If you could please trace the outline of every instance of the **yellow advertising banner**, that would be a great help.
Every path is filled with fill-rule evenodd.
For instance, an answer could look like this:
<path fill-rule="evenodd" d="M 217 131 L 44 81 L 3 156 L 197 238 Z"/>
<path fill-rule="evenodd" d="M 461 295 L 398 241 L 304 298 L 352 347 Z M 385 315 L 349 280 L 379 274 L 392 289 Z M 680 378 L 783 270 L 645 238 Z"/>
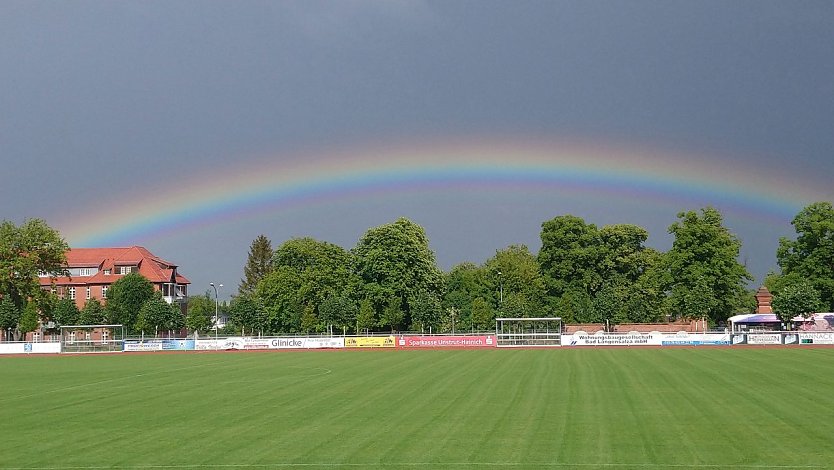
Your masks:
<path fill-rule="evenodd" d="M 396 345 L 394 336 L 389 336 L 385 337 L 345 337 L 345 348 L 394 348 Z"/>

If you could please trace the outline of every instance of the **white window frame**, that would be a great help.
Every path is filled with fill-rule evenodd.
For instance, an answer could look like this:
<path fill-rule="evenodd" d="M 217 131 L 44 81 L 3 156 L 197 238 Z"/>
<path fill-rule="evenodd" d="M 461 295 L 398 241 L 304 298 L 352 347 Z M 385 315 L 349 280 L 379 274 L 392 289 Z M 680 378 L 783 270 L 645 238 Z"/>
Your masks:
<path fill-rule="evenodd" d="M 102 299 L 107 299 L 107 294 L 108 286 L 102 286 L 101 291 Z"/>
<path fill-rule="evenodd" d="M 92 274 L 92 269 L 90 268 L 80 268 L 79 271 L 79 276 L 91 276 Z"/>
<path fill-rule="evenodd" d="M 86 287 L 86 300 L 90 300 L 92 297 L 91 292 L 92 290 L 90 286 Z"/>
<path fill-rule="evenodd" d="M 69 287 L 68 290 L 68 295 L 71 301 L 76 299 L 76 288 L 74 287 Z"/>

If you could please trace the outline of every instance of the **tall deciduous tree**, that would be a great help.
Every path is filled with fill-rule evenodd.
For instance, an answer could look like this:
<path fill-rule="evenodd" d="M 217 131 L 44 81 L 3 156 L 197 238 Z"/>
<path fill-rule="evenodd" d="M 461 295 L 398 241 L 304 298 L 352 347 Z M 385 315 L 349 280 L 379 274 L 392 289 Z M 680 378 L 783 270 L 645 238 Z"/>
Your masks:
<path fill-rule="evenodd" d="M 5 220 L 0 223 L 0 297 L 10 299 L 21 311 L 31 299 L 37 307 L 42 308 L 47 304 L 48 293 L 40 288 L 39 274 L 46 274 L 54 277 L 65 274 L 66 252 L 69 248 L 58 232 L 50 227 L 42 219 L 29 219 L 20 226 Z"/>
<path fill-rule="evenodd" d="M 79 310 L 76 305 L 75 301 L 70 299 L 68 296 L 58 301 L 53 312 L 53 316 L 56 323 L 62 326 L 79 324 Z"/>
<path fill-rule="evenodd" d="M 244 277 L 240 282 L 238 291 L 240 295 L 249 294 L 253 293 L 258 283 L 262 279 L 272 271 L 273 267 L 272 262 L 273 252 L 271 242 L 265 235 L 261 234 L 251 244 L 246 265 L 244 267 Z"/>
<path fill-rule="evenodd" d="M 735 305 L 745 288 L 746 281 L 753 280 L 746 268 L 737 261 L 741 245 L 741 241 L 723 225 L 723 219 L 719 211 L 711 207 L 702 208 L 700 215 L 694 211 L 678 213 L 679 220 L 670 226 L 669 231 L 674 237 L 672 249 L 666 254 L 666 262 L 672 282 L 672 289 L 670 301 L 676 313 L 686 318 L 708 318 L 714 322 L 723 321 L 734 313 Z"/>
<path fill-rule="evenodd" d="M 27 303 L 22 312 L 19 323 L 19 327 L 20 333 L 24 334 L 34 331 L 38 328 L 38 309 L 34 302 L 27 302 Z"/>
<path fill-rule="evenodd" d="M 411 317 L 413 329 L 427 331 L 438 332 L 443 319 L 443 310 L 438 296 L 422 291 L 417 293 L 415 297 L 409 299 L 409 309 L 411 313 Z"/>
<path fill-rule="evenodd" d="M 177 305 L 168 304 L 162 297 L 161 293 L 157 290 L 141 307 L 138 316 L 136 320 L 135 329 L 146 334 L 152 333 L 156 335 L 160 332 L 169 332 L 181 329 L 184 322 L 181 309 Z"/>
<path fill-rule="evenodd" d="M 185 322 L 187 329 L 191 332 L 206 332 L 211 329 L 214 323 L 214 317 L 216 309 L 216 305 L 215 300 L 210 297 L 209 291 L 205 291 L 204 295 L 189 297 L 187 303 L 187 310 Z"/>
<path fill-rule="evenodd" d="M 472 301 L 472 321 L 474 329 L 481 331 L 488 330 L 494 330 L 495 326 L 495 311 L 485 299 L 478 297 Z"/>
<path fill-rule="evenodd" d="M 268 333 L 271 329 L 267 313 L 258 297 L 254 295 L 241 295 L 233 298 L 229 309 L 230 321 L 233 325 L 243 333 L 253 334 L 257 332 L 260 334 Z"/>
<path fill-rule="evenodd" d="M 122 324 L 127 332 L 136 332 L 141 331 L 135 328 L 137 318 L 144 303 L 154 296 L 154 289 L 152 284 L 147 278 L 136 272 L 132 272 L 114 282 L 108 290 L 108 298 L 105 310 L 109 322 L 115 324 Z"/>
<path fill-rule="evenodd" d="M 428 239 L 422 227 L 405 218 L 399 218 L 395 222 L 370 229 L 362 237 L 353 251 L 356 271 L 364 283 L 366 292 L 365 297 L 370 298 L 375 302 L 374 307 L 379 311 L 390 303 L 390 296 L 400 299 L 400 309 L 408 308 L 408 299 L 413 298 L 421 291 L 439 297 L 442 293 L 442 274 L 436 264 L 434 253 L 430 250 Z M 410 312 L 403 312 L 406 323 L 409 319 Z"/>
<path fill-rule="evenodd" d="M 819 292 L 824 310 L 834 311 L 834 209 L 831 202 L 816 202 L 802 209 L 795 217 L 792 222 L 797 234 L 796 240 L 781 238 L 777 254 L 777 260 L 783 275 L 793 277 L 793 282 L 800 280 L 806 280 Z"/>
<path fill-rule="evenodd" d="M 6 336 L 11 337 L 16 330 L 21 316 L 21 311 L 9 297 L 0 298 L 0 328 L 5 340 Z"/>
<path fill-rule="evenodd" d="M 305 305 L 312 305 L 316 311 L 319 305 L 328 297 L 349 295 L 353 284 L 351 269 L 351 254 L 341 247 L 332 243 L 317 240 L 308 237 L 291 239 L 282 244 L 275 252 L 273 258 L 273 265 L 275 269 L 286 269 L 294 273 L 299 278 L 298 301 Z"/>
<path fill-rule="evenodd" d="M 502 316 L 517 317 L 525 317 L 544 316 L 548 313 L 545 307 L 546 290 L 544 278 L 541 273 L 537 259 L 525 245 L 512 245 L 502 250 L 497 250 L 495 256 L 487 261 L 484 266 L 489 274 L 488 279 L 494 280 L 498 285 L 493 285 L 491 291 L 495 297 L 495 306 L 500 307 Z M 499 304 L 503 295 L 503 306 Z"/>
<path fill-rule="evenodd" d="M 326 327 L 332 327 L 343 331 L 354 328 L 358 311 L 356 302 L 343 295 L 337 295 L 326 298 L 319 306 L 319 318 Z"/>
<path fill-rule="evenodd" d="M 356 324 L 357 334 L 363 331 L 372 329 L 376 324 L 376 314 L 371 299 L 364 299 L 360 302 L 359 311 L 356 320 Z"/>
<path fill-rule="evenodd" d="M 572 215 L 562 215 L 542 223 L 541 238 L 542 246 L 538 254 L 539 265 L 545 280 L 549 296 L 559 299 L 568 291 L 582 291 L 591 296 L 601 287 L 603 279 L 599 269 L 602 252 L 602 246 L 598 230 L 595 225 L 586 223 L 583 219 Z"/>
<path fill-rule="evenodd" d="M 296 270 L 288 266 L 280 266 L 264 278 L 258 285 L 254 296 L 262 303 L 267 314 L 267 319 L 264 323 L 265 330 L 271 333 L 295 333 L 301 331 L 301 318 L 304 306 L 301 293 L 303 282 Z"/>
<path fill-rule="evenodd" d="M 79 324 L 88 325 L 97 325 L 106 323 L 106 314 L 104 308 L 98 299 L 90 299 L 85 304 L 82 310 L 79 312 L 78 319 Z"/>
<path fill-rule="evenodd" d="M 785 324 L 790 325 L 793 318 L 797 316 L 809 317 L 812 314 L 818 312 L 822 304 L 819 293 L 809 282 L 801 281 L 786 286 L 777 294 L 772 298 L 772 307 L 774 312 Z"/>
<path fill-rule="evenodd" d="M 444 293 L 442 305 L 447 312 L 454 309 L 457 328 L 462 330 L 474 328 L 472 313 L 472 305 L 475 298 L 493 299 L 495 290 L 494 282 L 490 277 L 486 268 L 478 266 L 470 262 L 465 262 L 453 267 L 449 273 L 444 276 Z"/>

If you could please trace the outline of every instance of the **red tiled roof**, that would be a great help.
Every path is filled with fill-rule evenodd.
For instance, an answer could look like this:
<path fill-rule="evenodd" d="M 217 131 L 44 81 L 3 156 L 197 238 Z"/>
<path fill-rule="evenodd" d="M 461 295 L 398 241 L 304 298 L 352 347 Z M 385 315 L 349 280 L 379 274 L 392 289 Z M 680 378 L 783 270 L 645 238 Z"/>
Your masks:
<path fill-rule="evenodd" d="M 67 268 L 95 267 L 99 270 L 94 276 L 59 277 L 56 281 L 57 284 L 109 284 L 122 277 L 116 270 L 116 266 L 138 266 L 138 272 L 155 284 L 172 282 L 172 277 L 176 270 L 177 266 L 154 255 L 145 248 L 137 246 L 117 248 L 74 248 L 66 252 Z M 175 282 L 179 284 L 190 284 L 187 278 L 177 273 Z M 41 278 L 41 285 L 49 285 L 51 281 L 49 278 Z M 111 274 L 105 275 L 103 270 L 110 270 Z"/>

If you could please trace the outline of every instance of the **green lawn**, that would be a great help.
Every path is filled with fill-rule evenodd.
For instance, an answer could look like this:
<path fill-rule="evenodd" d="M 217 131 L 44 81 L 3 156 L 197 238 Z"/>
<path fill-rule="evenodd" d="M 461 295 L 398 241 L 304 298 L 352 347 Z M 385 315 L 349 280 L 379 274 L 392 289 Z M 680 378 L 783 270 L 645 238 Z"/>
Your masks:
<path fill-rule="evenodd" d="M 834 349 L 702 348 L 670 349 L 576 349 L 448 351 L 382 351 L 211 353 L 34 357 L 0 357 L 0 469 L 33 468 L 224 468 L 383 469 L 444 468 L 463 469 L 724 468 L 737 469 L 834 468 Z"/>

